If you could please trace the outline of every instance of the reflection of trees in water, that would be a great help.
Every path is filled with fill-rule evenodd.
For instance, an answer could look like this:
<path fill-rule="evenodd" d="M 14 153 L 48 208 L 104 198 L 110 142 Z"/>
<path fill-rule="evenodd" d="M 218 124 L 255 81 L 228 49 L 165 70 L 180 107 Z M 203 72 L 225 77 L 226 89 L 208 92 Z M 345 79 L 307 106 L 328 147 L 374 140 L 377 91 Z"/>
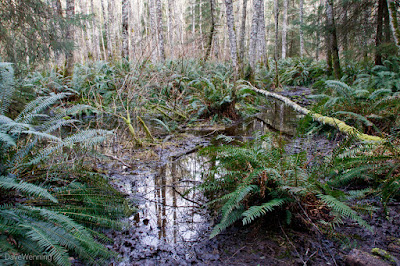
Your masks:
<path fill-rule="evenodd" d="M 185 239 L 191 235 L 191 231 L 195 230 L 193 211 L 191 208 L 194 204 L 189 201 L 195 201 L 197 193 L 193 190 L 182 198 L 182 194 L 196 183 L 192 180 L 198 180 L 201 174 L 204 160 L 200 160 L 196 155 L 192 155 L 196 157 L 189 156 L 183 159 L 168 163 L 160 167 L 158 173 L 153 179 L 154 191 L 154 205 L 155 215 L 154 220 L 157 224 L 158 234 L 158 238 L 176 243 Z"/>

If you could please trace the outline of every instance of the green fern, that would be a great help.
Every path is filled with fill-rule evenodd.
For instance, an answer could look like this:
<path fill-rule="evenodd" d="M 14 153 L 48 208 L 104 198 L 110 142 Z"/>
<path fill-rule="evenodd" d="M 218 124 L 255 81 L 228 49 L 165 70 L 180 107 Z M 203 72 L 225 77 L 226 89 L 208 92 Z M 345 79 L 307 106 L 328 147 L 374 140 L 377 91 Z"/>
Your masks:
<path fill-rule="evenodd" d="M 241 215 L 245 218 L 243 218 L 243 224 L 245 225 L 250 223 L 261 216 L 266 214 L 267 212 L 271 212 L 275 207 L 279 207 L 281 206 L 289 200 L 288 198 L 284 198 L 282 199 L 274 199 L 259 206 L 252 206 Z"/>
<path fill-rule="evenodd" d="M 330 195 L 326 195 L 318 194 L 317 196 L 334 211 L 339 214 L 339 215 L 344 217 L 349 218 L 355 221 L 360 225 L 372 231 L 372 229 L 355 211 L 345 204 L 334 197 Z"/>

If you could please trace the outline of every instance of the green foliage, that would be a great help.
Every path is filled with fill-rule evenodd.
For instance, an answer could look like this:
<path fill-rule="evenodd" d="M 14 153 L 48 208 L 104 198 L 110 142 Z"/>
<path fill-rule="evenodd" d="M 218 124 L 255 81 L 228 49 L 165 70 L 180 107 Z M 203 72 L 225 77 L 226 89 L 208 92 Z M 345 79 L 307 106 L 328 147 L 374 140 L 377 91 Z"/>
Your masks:
<path fill-rule="evenodd" d="M 1 51 L 1 55 L 6 61 L 13 62 L 20 71 L 22 66 L 28 67 L 32 64 L 40 63 L 50 58 L 52 52 L 58 53 L 70 51 L 74 48 L 74 44 L 65 39 L 65 35 L 67 28 L 71 25 L 79 25 L 79 20 L 75 17 L 64 18 L 60 13 L 52 8 L 48 2 L 39 0 L 29 0 L 31 1 L 20 0 L 14 1 L 6 0 L 0 2 L 0 35 L 3 37 L 0 39 Z"/>
<path fill-rule="evenodd" d="M 281 143 L 269 135 L 262 136 L 258 134 L 252 142 L 247 143 L 241 147 L 226 145 L 206 148 L 201 152 L 210 156 L 214 166 L 209 172 L 205 181 L 199 188 L 206 192 L 208 196 L 215 198 L 210 203 L 221 212 L 221 219 L 211 233 L 210 237 L 214 237 L 231 225 L 239 220 L 245 225 L 266 214 L 273 211 L 281 212 L 285 211 L 286 220 L 290 222 L 294 214 L 305 215 L 298 207 L 298 205 L 310 206 L 305 202 L 311 198 L 315 206 L 326 206 L 332 210 L 331 215 L 337 216 L 337 221 L 341 217 L 346 217 L 356 220 L 361 226 L 368 226 L 349 206 L 333 196 L 335 192 L 320 184 L 325 177 L 321 176 L 321 172 L 330 173 L 326 169 L 322 170 L 325 166 L 321 166 L 316 169 L 308 169 L 304 167 L 307 160 L 304 153 L 292 154 L 286 153 L 282 145 L 276 146 L 276 142 Z"/>
<path fill-rule="evenodd" d="M 0 84 L 2 88 L 0 107 L 0 160 L 0 264 L 10 265 L 16 262 L 9 259 L 11 254 L 27 254 L 36 255 L 37 263 L 64 265 L 71 265 L 70 256 L 78 256 L 89 264 L 102 264 L 114 254 L 97 241 L 95 237 L 102 237 L 101 233 L 92 230 L 109 227 L 117 228 L 123 225 L 118 221 L 125 213 L 124 198 L 114 189 L 107 182 L 103 177 L 89 172 L 83 169 L 84 165 L 80 166 L 77 158 L 82 157 L 82 153 L 87 152 L 97 143 L 102 142 L 110 132 L 102 130 L 89 129 L 80 131 L 71 130 L 70 126 L 80 121 L 65 118 L 79 110 L 87 108 L 87 106 L 76 106 L 64 108 L 58 103 L 70 94 L 65 93 L 53 94 L 38 97 L 27 105 L 14 119 L 8 117 L 8 110 L 13 94 L 12 77 L 9 65 L 4 64 L 0 68 L 1 77 Z M 18 264 L 28 264 L 28 261 L 20 260 Z M 57 160 L 59 164 L 46 163 Z"/>
<path fill-rule="evenodd" d="M 307 86 L 311 84 L 325 76 L 325 63 L 321 62 L 316 62 L 311 59 L 301 58 L 286 58 L 288 59 L 279 60 L 278 65 L 279 78 L 281 83 L 285 85 L 292 86 Z"/>
<path fill-rule="evenodd" d="M 336 160 L 336 165 L 338 173 L 329 183 L 333 186 L 339 187 L 348 186 L 361 186 L 374 188 L 374 193 L 379 195 L 384 206 L 391 200 L 400 196 L 400 149 L 397 137 L 392 136 L 387 143 L 382 144 L 378 146 L 374 145 L 358 145 L 358 147 L 349 148 L 340 153 Z"/>

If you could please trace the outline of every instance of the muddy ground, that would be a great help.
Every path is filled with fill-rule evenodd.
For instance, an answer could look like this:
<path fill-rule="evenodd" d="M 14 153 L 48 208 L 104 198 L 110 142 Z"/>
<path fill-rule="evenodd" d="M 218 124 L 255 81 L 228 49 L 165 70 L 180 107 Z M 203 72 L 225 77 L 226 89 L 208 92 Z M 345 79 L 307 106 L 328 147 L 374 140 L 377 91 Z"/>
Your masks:
<path fill-rule="evenodd" d="M 213 239 L 207 238 L 214 224 L 218 222 L 218 217 L 213 217 L 205 206 L 206 199 L 199 193 L 184 194 L 184 191 L 201 181 L 201 174 L 207 171 L 205 158 L 197 159 L 196 151 L 198 147 L 210 145 L 213 135 L 232 133 L 232 127 L 227 132 L 220 128 L 213 129 L 207 128 L 207 137 L 190 134 L 160 136 L 163 140 L 161 145 L 145 149 L 118 148 L 110 162 L 99 165 L 112 177 L 115 186 L 130 197 L 139 206 L 139 212 L 128 220 L 130 227 L 122 231 L 111 231 L 106 234 L 115 241 L 108 247 L 121 255 L 117 260 L 111 263 L 115 265 L 345 265 L 348 254 L 355 249 L 366 252 L 361 254 L 362 259 L 368 259 L 365 254 L 371 254 L 373 247 L 389 252 L 391 258 L 384 260 L 380 258 L 378 262 L 384 265 L 400 265 L 400 202 L 393 202 L 388 205 L 388 213 L 385 214 L 378 198 L 366 199 L 363 203 L 378 208 L 374 214 L 362 216 L 372 226 L 372 232 L 348 220 L 333 230 L 325 230 L 295 222 L 289 226 L 278 222 L 283 220 L 273 213 L 246 227 L 236 224 Z M 304 150 L 313 155 L 314 160 L 320 160 L 330 152 L 344 136 L 339 136 L 334 140 L 328 140 L 320 135 L 311 137 L 291 139 L 287 149 L 290 153 Z M 310 103 L 304 96 L 310 93 L 300 88 L 287 95 L 305 105 Z M 250 124 L 251 131 L 266 129 L 265 118 L 261 117 L 256 124 Z M 245 130 L 235 128 L 233 132 L 242 134 Z M 377 261 L 369 261 L 371 264 L 353 264 L 356 265 L 376 265 Z M 251 133 L 239 137 L 243 138 L 251 137 Z M 248 124 L 243 128 L 249 130 Z"/>
<path fill-rule="evenodd" d="M 245 227 L 238 225 L 227 230 L 215 238 L 210 240 L 208 236 L 217 217 L 211 217 L 206 209 L 193 203 L 197 201 L 201 204 L 205 199 L 198 195 L 194 195 L 187 203 L 188 208 L 183 209 L 184 216 L 175 221 L 175 226 L 182 227 L 194 224 L 193 220 L 188 219 L 185 215 L 192 217 L 199 215 L 203 218 L 191 230 L 197 232 L 190 238 L 171 241 L 172 229 L 161 229 L 156 217 L 151 218 L 140 212 L 129 220 L 132 227 L 121 232 L 109 232 L 108 236 L 114 239 L 114 243 L 108 247 L 120 254 L 119 261 L 115 261 L 114 265 L 306 265 L 343 265 L 347 254 L 355 248 L 368 252 L 373 248 L 379 248 L 388 251 L 394 258 L 393 266 L 400 258 L 400 207 L 398 203 L 392 203 L 389 207 L 390 212 L 387 220 L 377 199 L 370 199 L 368 203 L 378 207 L 378 211 L 371 216 L 367 215 L 363 217 L 374 229 L 373 233 L 360 227 L 352 221 L 347 221 L 335 229 L 334 233 L 323 233 L 312 228 L 302 228 L 302 225 L 289 227 L 278 223 L 279 217 L 267 216 L 256 223 Z M 169 136 L 169 143 L 161 147 L 152 148 L 151 151 L 136 151 L 136 155 L 140 160 L 130 160 L 122 155 L 125 165 L 118 161 L 114 161 L 106 166 L 114 179 L 115 185 L 122 191 L 132 196 L 139 205 L 148 199 L 132 193 L 141 181 L 149 176 L 158 177 L 151 170 L 160 169 L 174 158 L 178 157 L 177 161 L 186 156 L 197 156 L 196 154 L 182 155 L 200 145 L 209 145 L 209 140 L 193 135 Z M 332 149 L 336 144 L 323 138 L 314 138 L 310 140 L 295 139 L 292 143 L 291 150 L 297 152 L 301 148 L 300 144 L 309 143 L 305 148 L 312 154 L 318 153 L 323 154 Z M 172 217 L 162 217 L 168 220 Z M 129 161 L 131 168 L 127 167 Z M 160 199 L 151 198 L 155 201 Z"/>

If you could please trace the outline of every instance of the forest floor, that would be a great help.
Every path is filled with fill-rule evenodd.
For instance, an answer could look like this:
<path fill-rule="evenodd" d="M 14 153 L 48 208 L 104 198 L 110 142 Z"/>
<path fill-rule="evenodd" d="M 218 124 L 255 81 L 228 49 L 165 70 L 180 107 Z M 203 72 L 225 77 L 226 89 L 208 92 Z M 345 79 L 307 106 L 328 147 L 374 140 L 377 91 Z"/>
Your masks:
<path fill-rule="evenodd" d="M 378 208 L 372 215 L 363 215 L 363 217 L 372 228 L 372 232 L 346 219 L 334 229 L 322 232 L 315 226 L 304 227 L 303 223 L 293 223 L 289 226 L 279 223 L 283 220 L 273 213 L 248 226 L 235 225 L 212 239 L 208 237 L 216 218 L 201 206 L 206 200 L 200 195 L 193 193 L 192 197 L 175 200 L 180 205 L 184 204 L 183 210 L 178 210 L 181 206 L 169 206 L 164 197 L 172 195 L 170 191 L 161 189 L 180 182 L 190 174 L 182 176 L 173 182 L 167 180 L 160 184 L 157 180 L 162 175 L 167 175 L 166 171 L 181 167 L 183 172 L 190 172 L 194 165 L 201 173 L 205 170 L 198 164 L 167 166 L 172 162 L 186 159 L 193 152 L 200 146 L 208 145 L 213 137 L 208 132 L 218 131 L 220 128 L 207 127 L 202 136 L 190 134 L 180 134 L 164 136 L 163 144 L 132 152 L 129 147 L 117 152 L 118 161 L 114 160 L 100 166 L 108 171 L 118 189 L 134 198 L 140 208 L 147 209 L 128 219 L 132 227 L 122 231 L 110 231 L 107 235 L 115 241 L 108 247 L 120 254 L 119 261 L 115 261 L 114 265 L 337 265 L 352 264 L 345 259 L 356 249 L 366 253 L 358 253 L 356 260 L 375 259 L 369 261 L 370 265 L 400 265 L 400 202 L 389 202 L 387 216 L 378 199 L 367 199 L 357 204 L 368 204 Z M 320 136 L 315 136 L 307 141 L 300 138 L 293 138 L 286 148 L 290 151 L 307 150 L 308 154 L 321 154 L 314 159 L 320 159 L 332 150 L 340 139 L 333 141 Z M 378 253 L 386 251 L 391 254 L 391 259 L 386 255 L 386 260 L 368 257 L 373 248 L 379 248 Z M 303 98 L 304 91 L 299 96 L 289 95 L 293 98 Z M 147 188 L 144 191 L 136 188 L 142 186 Z M 172 194 L 177 198 L 183 195 Z"/>
<path fill-rule="evenodd" d="M 189 212 L 200 213 L 208 218 L 195 226 L 196 236 L 186 241 L 168 241 L 169 236 L 160 237 L 160 229 L 157 225 L 152 227 L 148 217 L 141 214 L 130 219 L 131 228 L 118 232 L 109 232 L 108 236 L 112 238 L 114 242 L 111 248 L 120 254 L 121 262 L 115 262 L 116 265 L 284 265 L 345 265 L 346 256 L 354 249 L 358 249 L 367 253 L 371 253 L 372 248 L 379 248 L 389 252 L 393 257 L 392 265 L 399 265 L 400 255 L 400 204 L 395 202 L 388 205 L 389 215 L 387 220 L 381 206 L 372 216 L 364 215 L 363 217 L 373 229 L 373 233 L 365 228 L 361 228 L 351 220 L 344 220 L 344 224 L 339 225 L 331 232 L 321 232 L 314 227 L 304 228 L 302 224 L 291 224 L 290 226 L 279 224 L 280 218 L 276 216 L 270 215 L 251 225 L 244 227 L 239 224 L 226 230 L 213 239 L 208 239 L 208 235 L 214 222 L 212 217 L 208 215 L 207 211 L 198 206 L 191 208 Z M 137 152 L 142 156 L 140 160 L 133 159 L 133 172 L 128 169 L 119 172 L 116 167 L 108 166 L 115 181 L 116 186 L 122 191 L 129 194 L 127 187 L 131 188 L 138 184 L 137 179 L 152 175 L 147 168 L 158 169 L 172 157 L 190 151 L 199 144 L 209 142 L 198 136 L 187 135 L 174 138 L 162 150 L 155 147 L 147 158 L 143 158 L 143 153 Z M 334 143 L 322 138 L 314 138 L 313 147 L 306 147 L 311 150 L 319 147 L 320 151 L 333 148 Z M 177 226 L 185 227 L 194 221 L 179 221 Z M 358 202 L 378 206 L 380 202 Z M 159 238 L 156 242 L 148 240 L 153 238 Z M 133 181 L 133 186 L 126 186 Z M 294 146 L 299 142 L 294 140 Z M 172 232 L 166 230 L 167 234 Z"/>

